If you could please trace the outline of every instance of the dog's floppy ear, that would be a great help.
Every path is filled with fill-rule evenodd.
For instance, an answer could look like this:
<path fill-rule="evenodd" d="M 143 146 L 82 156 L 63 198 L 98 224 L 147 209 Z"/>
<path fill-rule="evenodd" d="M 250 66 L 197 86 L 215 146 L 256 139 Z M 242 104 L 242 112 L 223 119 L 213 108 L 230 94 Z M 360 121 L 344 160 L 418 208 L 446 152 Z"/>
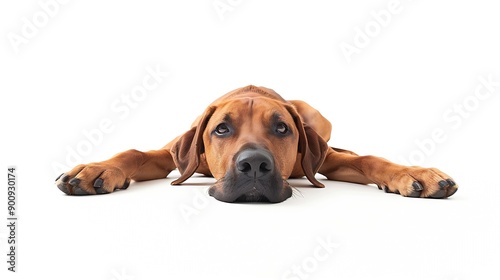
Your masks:
<path fill-rule="evenodd" d="M 203 133 L 210 118 L 215 110 L 216 107 L 212 106 L 207 108 L 199 120 L 198 124 L 182 135 L 171 149 L 171 153 L 174 161 L 181 174 L 182 175 L 170 184 L 175 185 L 180 184 L 192 176 L 197 169 L 200 163 L 200 155 L 204 152 Z"/>
<path fill-rule="evenodd" d="M 310 182 L 317 187 L 323 187 L 325 186 L 314 177 L 325 160 L 326 154 L 329 148 L 327 143 L 318 135 L 314 129 L 303 123 L 302 119 L 294 107 L 287 105 L 286 107 L 292 116 L 299 134 L 298 152 L 302 155 L 301 164 L 303 171 Z"/>

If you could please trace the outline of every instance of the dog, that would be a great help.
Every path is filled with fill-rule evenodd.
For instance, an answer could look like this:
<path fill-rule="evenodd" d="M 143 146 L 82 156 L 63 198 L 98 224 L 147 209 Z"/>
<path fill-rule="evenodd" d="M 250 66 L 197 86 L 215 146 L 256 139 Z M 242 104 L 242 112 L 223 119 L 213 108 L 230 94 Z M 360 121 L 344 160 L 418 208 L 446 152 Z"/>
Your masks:
<path fill-rule="evenodd" d="M 386 192 L 399 194 L 406 197 L 435 198 L 448 198 L 458 190 L 458 186 L 452 178 L 438 169 L 399 165 L 382 158 L 373 156 L 360 156 L 353 152 L 328 146 L 332 125 L 318 111 L 303 101 L 296 100 L 288 101 L 271 89 L 251 85 L 231 91 L 211 103 L 195 121 L 190 129 L 158 150 L 143 152 L 133 149 L 120 153 L 105 161 L 78 165 L 68 172 L 61 174 L 56 180 L 57 187 L 67 195 L 105 194 L 128 188 L 131 181 L 141 181 L 164 178 L 174 169 L 178 169 L 181 175 L 170 184 L 178 185 L 190 178 L 195 172 L 214 177 L 216 181 L 209 189 L 209 195 L 223 202 L 281 202 L 292 196 L 292 188 L 286 179 L 306 177 L 314 187 L 325 187 L 314 175 L 319 172 L 328 179 L 363 184 L 375 184 Z"/>

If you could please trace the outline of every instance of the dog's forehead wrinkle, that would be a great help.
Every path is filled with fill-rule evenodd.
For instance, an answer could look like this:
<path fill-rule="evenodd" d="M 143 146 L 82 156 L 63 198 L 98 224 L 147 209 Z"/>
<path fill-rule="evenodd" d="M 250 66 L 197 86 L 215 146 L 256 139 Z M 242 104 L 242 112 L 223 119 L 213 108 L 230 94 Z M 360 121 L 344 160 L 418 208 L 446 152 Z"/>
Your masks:
<path fill-rule="evenodd" d="M 284 121 L 293 121 L 292 117 L 286 109 L 278 110 L 283 106 L 275 106 L 282 102 L 263 97 L 242 97 L 224 103 L 219 106 L 214 119 L 230 123 L 232 122 L 237 124 L 244 119 L 246 124 L 252 123 L 269 124 L 269 122 Z M 249 120 L 255 120 L 250 122 Z"/>
<path fill-rule="evenodd" d="M 273 122 L 284 121 L 288 119 L 289 121 L 293 121 L 290 115 L 287 115 L 287 112 L 283 110 L 283 111 L 278 110 L 275 106 L 268 106 L 271 104 L 262 103 L 250 102 L 238 111 L 234 113 L 233 112 L 229 113 L 232 117 L 233 115 L 237 118 L 253 119 L 257 121 L 250 123 L 257 124 L 268 124 Z M 261 109 L 264 108 L 264 110 Z"/>

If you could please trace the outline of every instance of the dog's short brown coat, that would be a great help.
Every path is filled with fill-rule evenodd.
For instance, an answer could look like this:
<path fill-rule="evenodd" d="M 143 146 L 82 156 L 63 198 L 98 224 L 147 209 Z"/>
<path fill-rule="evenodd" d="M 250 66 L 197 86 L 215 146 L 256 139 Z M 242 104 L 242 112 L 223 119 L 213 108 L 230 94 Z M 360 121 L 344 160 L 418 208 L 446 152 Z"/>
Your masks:
<path fill-rule="evenodd" d="M 209 105 L 202 115 L 198 117 L 189 130 L 160 149 L 146 152 L 131 150 L 120 153 L 105 161 L 79 165 L 56 179 L 56 184 L 65 194 L 76 195 L 107 193 L 128 187 L 131 180 L 140 181 L 164 178 L 173 170 L 177 168 L 182 175 L 171 184 L 181 184 L 196 172 L 215 177 L 217 181 L 210 189 L 210 194 L 220 200 L 231 202 L 243 196 L 249 201 L 265 199 L 274 202 L 283 201 L 292 194 L 286 179 L 305 177 L 316 187 L 325 187 L 315 177 L 316 173 L 323 174 L 327 179 L 365 184 L 374 183 L 387 192 L 398 193 L 404 196 L 421 197 L 445 198 L 454 194 L 459 188 L 451 177 L 435 168 L 412 167 L 399 165 L 375 156 L 360 156 L 350 151 L 330 147 L 326 144 L 330 137 L 331 125 L 318 111 L 303 101 L 287 101 L 271 89 L 262 87 L 248 86 L 227 93 Z M 282 178 L 271 183 L 264 181 L 269 177 L 255 173 L 250 174 L 241 167 L 241 154 L 243 150 L 262 151 L 264 173 L 271 173 Z"/>

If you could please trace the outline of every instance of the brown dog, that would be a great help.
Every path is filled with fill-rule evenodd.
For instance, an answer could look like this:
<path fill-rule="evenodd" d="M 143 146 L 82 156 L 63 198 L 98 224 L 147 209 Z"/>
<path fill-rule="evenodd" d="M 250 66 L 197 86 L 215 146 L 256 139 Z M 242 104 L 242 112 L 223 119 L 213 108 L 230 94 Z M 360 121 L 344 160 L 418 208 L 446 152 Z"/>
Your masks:
<path fill-rule="evenodd" d="M 248 86 L 230 92 L 213 102 L 193 124 L 192 128 L 166 145 L 162 149 L 145 152 L 130 150 L 120 153 L 106 161 L 79 165 L 56 179 L 56 184 L 60 190 L 69 195 L 103 194 L 127 188 L 131 180 L 140 181 L 164 178 L 177 167 L 182 175 L 171 184 L 181 184 L 196 172 L 214 177 L 217 181 L 209 190 L 209 194 L 219 200 L 227 202 L 244 201 L 258 201 L 281 202 L 292 196 L 292 190 L 286 179 L 306 176 L 315 187 L 325 187 L 314 177 L 317 172 L 330 179 L 365 184 L 375 183 L 386 191 L 412 197 L 446 198 L 454 194 L 459 188 L 450 177 L 438 169 L 402 166 L 374 156 L 360 156 L 350 151 L 329 147 L 326 142 L 330 139 L 331 125 L 319 112 L 303 101 L 287 101 L 271 89 L 260 87 Z"/>

